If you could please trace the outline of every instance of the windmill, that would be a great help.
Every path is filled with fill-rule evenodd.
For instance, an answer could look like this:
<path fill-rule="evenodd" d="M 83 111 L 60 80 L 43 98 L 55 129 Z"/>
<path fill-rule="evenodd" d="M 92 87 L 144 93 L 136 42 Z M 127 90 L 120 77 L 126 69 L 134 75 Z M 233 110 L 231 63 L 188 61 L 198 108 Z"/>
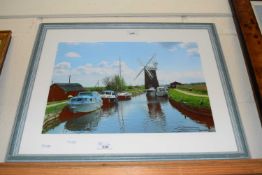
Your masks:
<path fill-rule="evenodd" d="M 145 80 L 145 89 L 150 89 L 148 88 L 154 87 L 156 89 L 159 85 L 159 84 L 156 73 L 157 67 L 157 62 L 155 60 L 155 55 L 153 55 L 144 66 L 142 63 L 141 63 L 143 67 L 140 71 L 135 78 L 136 80 L 139 77 L 142 72 L 144 72 Z"/>

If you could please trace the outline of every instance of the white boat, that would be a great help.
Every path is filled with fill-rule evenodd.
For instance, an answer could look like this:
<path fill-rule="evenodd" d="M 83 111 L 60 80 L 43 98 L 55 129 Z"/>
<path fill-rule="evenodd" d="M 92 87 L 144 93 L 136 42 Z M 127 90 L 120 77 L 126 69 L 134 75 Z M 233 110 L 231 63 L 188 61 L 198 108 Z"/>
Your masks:
<path fill-rule="evenodd" d="M 156 96 L 156 89 L 153 87 L 150 88 L 146 90 L 146 95 L 152 97 Z"/>
<path fill-rule="evenodd" d="M 98 92 L 92 91 L 94 92 L 80 92 L 78 95 L 78 96 L 71 98 L 68 103 L 69 107 L 70 110 L 75 113 L 78 112 L 91 112 L 101 108 L 103 103 L 102 104 L 102 100 Z"/>
<path fill-rule="evenodd" d="M 164 97 L 168 96 L 168 92 L 166 88 L 164 87 L 157 87 L 156 92 L 156 96 L 160 97 Z"/>
<path fill-rule="evenodd" d="M 110 90 L 106 90 L 101 93 L 101 97 L 103 101 L 103 105 L 104 104 L 116 103 L 117 101 L 117 93 L 116 95 L 115 91 Z"/>
<path fill-rule="evenodd" d="M 116 94 L 118 95 L 117 96 L 118 100 L 130 100 L 132 95 L 131 93 L 127 92 L 120 92 Z"/>

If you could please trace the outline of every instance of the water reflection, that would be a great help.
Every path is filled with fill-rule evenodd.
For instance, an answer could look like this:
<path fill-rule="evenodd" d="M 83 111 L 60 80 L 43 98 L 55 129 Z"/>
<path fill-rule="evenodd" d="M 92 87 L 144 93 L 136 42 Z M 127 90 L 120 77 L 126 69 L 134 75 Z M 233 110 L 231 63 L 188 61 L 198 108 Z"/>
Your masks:
<path fill-rule="evenodd" d="M 123 102 L 121 102 L 117 105 L 118 111 L 117 109 L 118 120 L 121 133 L 125 133 L 126 130 L 125 129 L 124 113 L 124 111 Z"/>
<path fill-rule="evenodd" d="M 61 112 L 60 112 L 59 116 L 59 120 L 62 122 L 68 121 L 73 119 L 78 118 L 86 114 L 87 113 L 80 113 L 82 112 L 76 113 L 71 112 L 69 108 L 68 107 L 67 105 L 66 108 L 65 106 Z"/>
<path fill-rule="evenodd" d="M 95 129 L 98 125 L 100 118 L 100 116 L 101 110 L 99 110 L 83 115 L 80 117 L 67 121 L 65 125 L 65 128 L 71 131 L 91 131 Z"/>
<path fill-rule="evenodd" d="M 99 110 L 89 113 L 73 113 L 66 107 L 60 112 L 59 116 L 60 124 L 56 125 L 53 129 L 50 129 L 47 133 L 99 133 L 152 133 L 175 132 L 191 132 L 210 131 L 214 131 L 214 124 L 211 111 L 200 109 L 196 110 L 186 107 L 182 104 L 171 101 L 166 97 L 150 97 L 143 94 L 138 96 L 137 96 L 128 101 L 121 101 L 117 104 L 111 104 L 105 105 Z"/>
<path fill-rule="evenodd" d="M 184 115 L 185 119 L 186 118 L 188 117 L 197 122 L 205 125 L 209 128 L 208 129 L 214 128 L 214 123 L 212 115 L 212 113 L 211 109 L 203 108 L 196 108 L 190 107 L 182 103 L 179 103 L 175 101 L 171 100 L 169 100 L 169 101 L 171 105 L 172 106 Z"/>
<path fill-rule="evenodd" d="M 151 118 L 155 118 L 164 117 L 164 112 L 162 110 L 159 98 L 158 98 L 154 96 L 146 96 L 147 100 L 148 111 L 149 115 Z"/>
<path fill-rule="evenodd" d="M 118 104 L 114 103 L 109 103 L 107 104 L 103 104 L 102 109 L 102 111 L 101 116 L 104 117 L 108 117 L 113 115 L 118 112 L 118 107 L 117 109 Z"/>

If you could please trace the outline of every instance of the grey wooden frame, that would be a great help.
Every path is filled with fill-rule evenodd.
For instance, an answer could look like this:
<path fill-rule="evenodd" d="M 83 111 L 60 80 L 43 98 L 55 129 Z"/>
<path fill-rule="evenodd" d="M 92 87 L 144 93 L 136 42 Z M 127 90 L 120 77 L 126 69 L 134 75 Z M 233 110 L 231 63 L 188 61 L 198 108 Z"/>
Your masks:
<path fill-rule="evenodd" d="M 187 24 L 177 23 L 71 23 L 66 24 L 44 23 L 40 25 L 31 58 L 24 85 L 17 112 L 16 121 L 14 125 L 9 147 L 6 157 L 6 161 L 15 162 L 28 162 L 35 161 L 39 162 L 62 161 L 153 161 L 174 160 L 197 159 L 224 159 L 247 158 L 249 157 L 248 149 L 242 128 L 237 105 L 235 99 L 224 58 L 221 48 L 217 32 L 214 24 L 208 23 Z M 232 124 L 237 144 L 238 151 L 236 152 L 199 153 L 175 154 L 135 154 L 108 155 L 104 156 L 98 155 L 20 155 L 18 152 L 22 136 L 32 90 L 34 86 L 34 82 L 39 64 L 40 57 L 44 43 L 44 41 L 47 31 L 53 29 L 57 30 L 72 29 L 90 29 L 94 30 L 99 29 L 203 29 L 208 31 L 212 45 L 221 82 L 224 88 L 223 90 L 226 98 L 226 101 Z"/>

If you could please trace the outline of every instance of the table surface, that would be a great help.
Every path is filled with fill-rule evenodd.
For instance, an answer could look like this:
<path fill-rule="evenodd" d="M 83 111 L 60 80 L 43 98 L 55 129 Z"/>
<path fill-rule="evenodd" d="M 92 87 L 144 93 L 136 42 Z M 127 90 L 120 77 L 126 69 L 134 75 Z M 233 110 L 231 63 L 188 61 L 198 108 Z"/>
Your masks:
<path fill-rule="evenodd" d="M 0 163 L 0 175 L 7 175 L 24 174 L 28 175 L 39 174 L 51 175 L 58 174 L 69 175 L 67 174 L 90 175 L 133 175 L 137 174 L 148 175 L 162 175 L 169 174 L 167 175 L 178 174 L 244 174 L 262 174 L 262 159 L 244 159 L 240 160 L 191 160 L 187 161 L 147 162 L 110 162 L 89 163 L 85 162 L 61 163 L 57 163 L 52 162 L 46 163 Z"/>

